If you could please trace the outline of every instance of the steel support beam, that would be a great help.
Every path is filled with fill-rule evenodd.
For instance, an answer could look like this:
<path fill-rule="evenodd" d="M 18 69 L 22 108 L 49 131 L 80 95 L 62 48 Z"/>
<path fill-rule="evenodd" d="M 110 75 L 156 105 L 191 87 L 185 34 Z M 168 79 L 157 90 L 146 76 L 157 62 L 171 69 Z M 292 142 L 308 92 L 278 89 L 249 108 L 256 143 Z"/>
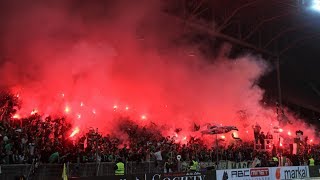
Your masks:
<path fill-rule="evenodd" d="M 274 20 L 279 19 L 292 13 L 293 12 L 287 12 L 285 13 L 284 13 L 280 15 L 271 17 L 263 20 L 259 22 L 259 24 L 255 26 L 255 28 L 249 33 L 248 34 L 244 39 L 245 40 L 249 39 L 263 24 Z"/>
<path fill-rule="evenodd" d="M 307 23 L 302 25 L 301 25 L 288 28 L 285 29 L 277 34 L 270 40 L 264 45 L 264 48 L 266 48 L 274 41 L 282 36 L 283 34 L 293 31 L 306 27 L 310 25 L 313 25 L 313 23 Z"/>
<path fill-rule="evenodd" d="M 178 22 L 195 29 L 206 33 L 212 36 L 213 37 L 221 38 L 222 39 L 230 42 L 234 44 L 242 46 L 248 48 L 252 49 L 258 52 L 272 57 L 276 57 L 276 54 L 272 52 L 265 49 L 259 48 L 254 45 L 241 40 L 235 38 L 225 34 L 218 32 L 213 29 L 209 28 L 209 27 L 197 22 L 189 20 L 184 20 L 181 18 L 167 14 L 166 15 L 171 17 L 169 18 L 175 18 Z"/>
<path fill-rule="evenodd" d="M 294 47 L 300 43 L 303 42 L 308 39 L 316 38 L 320 38 L 320 33 L 314 33 L 316 34 L 311 34 L 311 35 L 300 38 L 296 40 L 291 43 L 286 47 L 284 48 L 280 51 L 279 50 L 279 54 L 280 56 L 284 54 L 285 52 Z"/>
<path fill-rule="evenodd" d="M 256 0 L 251 2 L 250 2 L 243 5 L 234 10 L 230 16 L 226 18 L 222 24 L 218 27 L 217 31 L 220 32 L 228 25 L 230 20 L 241 10 L 258 2 L 262 0 Z"/>

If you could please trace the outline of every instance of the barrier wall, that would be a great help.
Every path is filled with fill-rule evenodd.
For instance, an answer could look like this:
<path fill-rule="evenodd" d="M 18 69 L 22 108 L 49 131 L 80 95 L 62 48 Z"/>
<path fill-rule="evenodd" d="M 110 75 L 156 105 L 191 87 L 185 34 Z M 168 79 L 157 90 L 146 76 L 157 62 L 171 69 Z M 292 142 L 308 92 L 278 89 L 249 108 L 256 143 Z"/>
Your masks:
<path fill-rule="evenodd" d="M 195 174 L 181 173 L 165 174 L 157 173 L 158 170 L 155 168 L 154 163 L 127 163 L 126 171 L 128 175 L 124 176 L 114 176 L 114 171 L 113 169 L 114 163 L 102 163 L 99 165 L 95 163 L 79 164 L 70 164 L 68 169 L 69 179 L 104 179 L 149 180 L 158 180 L 162 179 L 167 180 L 176 179 L 215 180 L 213 179 L 224 180 L 242 179 L 251 180 L 284 179 L 302 179 L 310 177 L 320 177 L 320 166 L 314 166 L 310 167 L 306 166 L 268 167 L 264 168 L 245 168 L 217 170 L 209 170 L 201 172 Z M 34 173 L 30 173 L 31 165 L 1 165 L 0 178 L 2 180 L 7 180 L 18 179 L 19 176 L 28 176 L 32 179 L 43 179 L 47 180 L 56 179 L 61 179 L 63 165 L 53 164 L 42 164 Z M 212 165 L 212 163 L 208 163 L 208 165 Z"/>
<path fill-rule="evenodd" d="M 1 169 L 0 178 L 2 180 L 10 180 L 18 178 L 19 176 L 32 177 L 32 179 L 43 179 L 50 180 L 50 178 L 54 178 L 61 177 L 63 165 L 59 164 L 42 164 L 32 172 L 31 169 L 31 165 L 24 164 L 18 165 L 1 165 Z M 68 173 L 69 177 L 82 177 L 99 176 L 103 176 L 114 175 L 114 163 L 108 163 L 94 163 L 72 164 L 67 164 Z M 135 162 L 128 162 L 125 167 L 128 174 L 140 174 L 157 172 L 154 162 L 137 163 Z"/>
<path fill-rule="evenodd" d="M 69 179 L 80 180 L 88 180 L 92 179 L 97 180 L 104 180 L 108 179 L 117 180 L 185 180 L 189 179 L 196 180 L 215 180 L 216 178 L 216 176 L 214 172 L 212 173 L 204 173 L 196 172 L 194 173 L 179 173 L 163 174 L 159 173 L 149 174 L 133 175 L 119 176 L 111 176 L 91 177 L 85 177 L 75 178 L 71 178 Z"/>

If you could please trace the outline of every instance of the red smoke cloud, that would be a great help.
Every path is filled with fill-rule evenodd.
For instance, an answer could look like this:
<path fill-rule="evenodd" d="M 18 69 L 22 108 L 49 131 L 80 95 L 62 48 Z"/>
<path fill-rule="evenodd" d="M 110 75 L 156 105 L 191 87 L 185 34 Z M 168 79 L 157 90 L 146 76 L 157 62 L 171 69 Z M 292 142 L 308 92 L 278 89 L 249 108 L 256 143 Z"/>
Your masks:
<path fill-rule="evenodd" d="M 4 80 L 0 83 L 4 87 L 9 87 L 19 95 L 23 103 L 19 116 L 26 116 L 35 110 L 44 115 L 65 115 L 73 122 L 74 126 L 83 130 L 89 127 L 97 127 L 101 131 L 107 133 L 113 132 L 119 122 L 113 120 L 118 116 L 129 116 L 142 125 L 152 122 L 162 127 L 164 135 L 174 135 L 174 129 L 183 128 L 179 136 L 186 137 L 191 133 L 194 124 L 203 125 L 207 123 L 238 126 L 240 138 L 251 139 L 253 135 L 251 126 L 257 122 L 262 126 L 262 130 L 266 132 L 272 130 L 276 123 L 276 113 L 273 108 L 264 106 L 261 102 L 264 92 L 260 87 L 255 84 L 268 68 L 268 64 L 262 59 L 250 55 L 246 55 L 233 60 L 223 57 L 212 59 L 204 58 L 196 48 L 189 44 L 174 44 L 173 40 L 180 37 L 183 28 L 161 14 L 161 4 L 156 1 L 141 1 L 136 4 L 119 2 L 115 4 L 100 4 L 95 1 L 85 3 L 77 1 L 66 2 L 40 2 L 33 4 L 17 4 L 13 2 L 4 5 L 8 10 L 5 17 L 3 37 L 3 51 L 8 59 L 1 64 L 0 73 Z M 290 116 L 296 127 L 289 127 L 292 133 L 296 131 L 298 120 Z M 299 128 L 305 132 L 308 128 L 303 123 L 299 123 Z M 314 136 L 311 129 L 308 136 Z"/>

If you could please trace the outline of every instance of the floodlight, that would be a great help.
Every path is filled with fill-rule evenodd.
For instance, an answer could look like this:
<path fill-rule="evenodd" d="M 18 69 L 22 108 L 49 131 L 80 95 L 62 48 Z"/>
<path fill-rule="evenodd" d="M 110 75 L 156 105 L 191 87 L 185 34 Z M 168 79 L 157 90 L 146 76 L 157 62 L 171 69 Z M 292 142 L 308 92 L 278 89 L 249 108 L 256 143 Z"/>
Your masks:
<path fill-rule="evenodd" d="M 312 0 L 311 9 L 315 10 L 316 11 L 320 12 L 320 0 Z"/>

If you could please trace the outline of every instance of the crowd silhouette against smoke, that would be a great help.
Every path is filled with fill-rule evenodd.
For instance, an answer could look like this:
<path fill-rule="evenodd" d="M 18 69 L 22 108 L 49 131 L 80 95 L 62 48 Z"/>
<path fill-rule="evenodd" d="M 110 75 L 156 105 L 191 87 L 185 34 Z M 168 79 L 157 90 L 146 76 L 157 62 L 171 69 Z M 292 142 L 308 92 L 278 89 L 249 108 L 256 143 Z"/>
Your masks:
<path fill-rule="evenodd" d="M 0 86 L 8 92 L 2 93 L 2 137 L 6 136 L 11 144 L 22 140 L 38 148 L 31 155 L 41 152 L 41 158 L 47 160 L 54 151 L 67 157 L 69 153 L 76 153 L 78 146 L 85 146 L 80 153 L 91 153 L 91 147 L 100 148 L 102 153 L 121 155 L 124 146 L 128 147 L 131 160 L 141 160 L 141 154 L 158 151 L 157 142 L 169 141 L 174 136 L 173 143 L 180 143 L 179 150 L 173 149 L 183 154 L 183 146 L 188 145 L 188 149 L 194 153 L 199 153 L 196 145 L 200 143 L 204 151 L 209 151 L 215 139 L 209 135 L 202 135 L 198 129 L 205 128 L 208 123 L 221 126 L 232 125 L 238 128 L 237 136 L 244 141 L 254 141 L 252 125 L 259 124 L 265 132 L 272 132 L 274 127 L 278 125 L 276 106 L 266 105 L 263 101 L 264 90 L 257 85 L 259 78 L 269 71 L 270 65 L 264 60 L 248 53 L 232 59 L 225 56 L 208 57 L 200 52 L 197 45 L 184 43 L 184 26 L 162 14 L 163 4 L 159 1 L 140 0 L 136 3 L 101 1 L 71 1 L 35 1 L 31 3 L 24 1 L 11 1 L 1 2 L 3 17 L 1 35 L 1 53 L 3 57 L 1 61 L 0 72 L 2 79 Z M 313 128 L 302 120 L 285 111 L 290 123 L 282 127 L 284 134 L 290 135 L 301 129 L 313 144 L 317 140 Z M 234 141 L 230 134 L 223 135 L 225 141 Z M 24 147 L 15 148 L 21 156 Z M 89 141 L 93 135 L 98 141 Z M 12 147 L 6 146 L 10 152 Z"/>

